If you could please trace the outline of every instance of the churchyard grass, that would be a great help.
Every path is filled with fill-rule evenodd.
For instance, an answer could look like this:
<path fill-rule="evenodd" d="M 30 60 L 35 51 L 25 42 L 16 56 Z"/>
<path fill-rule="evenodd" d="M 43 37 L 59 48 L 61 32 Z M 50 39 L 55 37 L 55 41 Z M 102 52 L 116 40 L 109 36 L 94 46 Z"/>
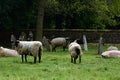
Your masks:
<path fill-rule="evenodd" d="M 33 62 L 33 57 L 29 56 L 28 57 L 28 62 L 26 63 L 22 63 L 21 61 L 21 57 L 0 57 L 0 80 L 120 80 L 120 58 L 116 58 L 104 59 L 99 57 L 99 55 L 97 55 L 97 44 L 90 44 L 89 43 L 88 48 L 90 50 L 86 51 L 83 50 L 82 63 L 78 63 L 78 59 L 77 62 L 77 64 L 74 64 L 70 62 L 70 56 L 67 50 L 64 53 L 61 48 L 57 49 L 57 52 L 49 52 L 43 51 L 42 60 L 42 62 L 40 63 L 37 62 L 35 65 Z M 103 51 L 107 49 L 106 48 L 110 45 L 105 45 L 103 49 Z M 119 49 L 119 44 L 118 47 Z M 83 46 L 82 47 L 83 49 Z"/>

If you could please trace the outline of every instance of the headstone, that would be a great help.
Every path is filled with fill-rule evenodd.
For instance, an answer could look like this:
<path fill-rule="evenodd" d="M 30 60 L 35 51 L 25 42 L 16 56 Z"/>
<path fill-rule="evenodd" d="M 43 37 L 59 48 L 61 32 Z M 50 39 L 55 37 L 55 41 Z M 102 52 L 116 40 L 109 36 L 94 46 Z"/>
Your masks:
<path fill-rule="evenodd" d="M 15 49 L 15 44 L 16 38 L 12 33 L 11 36 L 11 45 L 12 49 Z"/>
<path fill-rule="evenodd" d="M 86 37 L 84 34 L 83 37 L 84 49 L 86 51 L 88 51 L 88 47 Z"/>
<path fill-rule="evenodd" d="M 26 33 L 22 32 L 19 37 L 19 40 L 22 41 L 26 41 Z"/>
<path fill-rule="evenodd" d="M 50 51 L 50 45 L 48 39 L 44 36 L 42 41 L 44 48 L 45 46 L 46 51 Z"/>
<path fill-rule="evenodd" d="M 101 36 L 99 40 L 98 50 L 98 54 L 101 55 L 102 53 L 103 42 L 103 38 Z"/>
<path fill-rule="evenodd" d="M 28 37 L 28 41 L 33 41 L 33 35 L 32 31 L 29 31 Z"/>

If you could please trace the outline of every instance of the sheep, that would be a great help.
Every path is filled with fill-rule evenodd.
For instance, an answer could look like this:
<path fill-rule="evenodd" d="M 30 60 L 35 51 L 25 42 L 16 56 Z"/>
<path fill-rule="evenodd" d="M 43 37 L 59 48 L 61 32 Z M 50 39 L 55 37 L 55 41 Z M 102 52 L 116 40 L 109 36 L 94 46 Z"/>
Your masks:
<path fill-rule="evenodd" d="M 78 57 L 79 55 L 79 63 L 81 63 L 81 58 L 83 53 L 82 52 L 81 46 L 77 43 L 78 41 L 76 39 L 75 41 L 69 44 L 68 48 L 71 58 L 71 63 L 75 62 L 73 63 L 76 64 L 76 60 Z M 74 60 L 73 61 L 73 59 L 74 59 Z"/>
<path fill-rule="evenodd" d="M 69 38 L 59 37 L 55 38 L 53 38 L 50 42 L 52 47 L 52 51 L 56 51 L 56 47 L 63 46 L 63 51 L 65 51 L 65 49 L 67 46 L 69 42 Z"/>
<path fill-rule="evenodd" d="M 23 59 L 25 55 L 25 60 L 27 63 L 27 55 L 35 56 L 34 57 L 34 63 L 36 63 L 37 55 L 39 59 L 39 64 L 41 60 L 42 50 L 42 43 L 39 41 L 16 41 L 16 49 L 18 52 L 22 57 L 22 62 L 24 62 L 24 59 Z"/>
<path fill-rule="evenodd" d="M 110 51 L 106 51 L 101 54 L 102 57 L 105 58 L 113 58 L 111 57 L 115 58 L 120 57 L 120 51 L 116 50 L 108 50 Z"/>
<path fill-rule="evenodd" d="M 18 57 L 19 55 L 17 51 L 15 50 L 2 47 L 0 47 L 0 56 L 4 57 L 2 56 L 9 57 Z"/>
<path fill-rule="evenodd" d="M 118 48 L 114 46 L 111 46 L 107 48 L 107 51 L 114 50 L 118 50 Z"/>

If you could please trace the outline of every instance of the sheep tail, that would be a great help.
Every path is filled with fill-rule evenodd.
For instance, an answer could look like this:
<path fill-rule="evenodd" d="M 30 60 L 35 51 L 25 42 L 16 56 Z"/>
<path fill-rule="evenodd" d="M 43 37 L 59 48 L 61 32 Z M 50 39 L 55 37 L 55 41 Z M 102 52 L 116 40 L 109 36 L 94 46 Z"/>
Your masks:
<path fill-rule="evenodd" d="M 78 56 L 79 54 L 80 56 L 80 49 L 76 48 L 75 50 Z"/>

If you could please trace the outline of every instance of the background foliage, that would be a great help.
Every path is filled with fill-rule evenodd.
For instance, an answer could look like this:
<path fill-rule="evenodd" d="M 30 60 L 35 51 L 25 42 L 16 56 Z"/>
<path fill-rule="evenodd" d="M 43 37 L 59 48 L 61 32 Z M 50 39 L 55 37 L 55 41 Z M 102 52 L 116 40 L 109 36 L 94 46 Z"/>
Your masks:
<path fill-rule="evenodd" d="M 45 8 L 44 25 L 43 29 L 119 29 L 120 22 L 120 0 L 46 0 Z M 37 14 L 37 0 L 0 0 L 0 30 L 3 29 L 9 29 L 7 30 L 14 29 L 34 29 L 36 28 Z"/>

